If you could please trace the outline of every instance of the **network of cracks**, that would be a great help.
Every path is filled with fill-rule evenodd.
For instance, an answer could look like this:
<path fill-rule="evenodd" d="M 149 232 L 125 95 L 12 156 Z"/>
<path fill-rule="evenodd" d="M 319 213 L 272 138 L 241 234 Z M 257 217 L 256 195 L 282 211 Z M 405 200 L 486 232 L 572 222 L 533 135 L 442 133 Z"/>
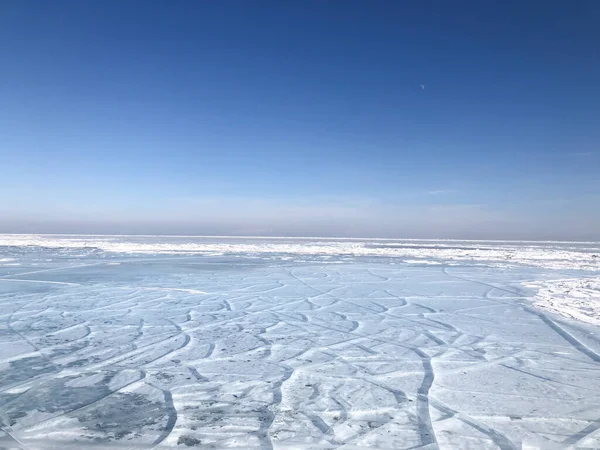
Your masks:
<path fill-rule="evenodd" d="M 544 275 L 538 271 L 462 265 L 421 265 L 355 258 L 302 261 L 155 255 L 103 258 L 97 255 L 66 255 L 54 252 L 20 254 L 15 265 L 0 267 L 0 447 L 30 449 L 67 448 L 271 448 L 527 448 L 600 448 L 600 328 L 563 319 L 531 307 L 521 281 Z"/>

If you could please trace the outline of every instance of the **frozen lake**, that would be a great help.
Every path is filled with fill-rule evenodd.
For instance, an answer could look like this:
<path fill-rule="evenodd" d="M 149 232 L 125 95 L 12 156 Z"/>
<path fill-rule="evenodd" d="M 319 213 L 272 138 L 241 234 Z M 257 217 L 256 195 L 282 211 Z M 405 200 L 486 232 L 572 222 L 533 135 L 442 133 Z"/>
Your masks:
<path fill-rule="evenodd" d="M 600 243 L 514 243 L 459 241 L 401 241 L 131 237 L 13 236 L 0 235 L 0 448 L 45 449 L 105 448 L 306 448 L 416 448 L 527 449 L 600 448 Z"/>

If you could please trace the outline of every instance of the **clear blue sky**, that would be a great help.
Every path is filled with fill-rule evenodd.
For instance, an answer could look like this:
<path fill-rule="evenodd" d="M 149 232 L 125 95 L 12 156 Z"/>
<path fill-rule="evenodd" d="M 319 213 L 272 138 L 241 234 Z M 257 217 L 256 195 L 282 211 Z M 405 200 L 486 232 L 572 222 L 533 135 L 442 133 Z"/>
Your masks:
<path fill-rule="evenodd" d="M 0 3 L 0 232 L 66 232 L 311 235 L 485 238 L 600 239 L 600 3 L 596 1 L 229 1 L 47 1 L 5 0 Z"/>

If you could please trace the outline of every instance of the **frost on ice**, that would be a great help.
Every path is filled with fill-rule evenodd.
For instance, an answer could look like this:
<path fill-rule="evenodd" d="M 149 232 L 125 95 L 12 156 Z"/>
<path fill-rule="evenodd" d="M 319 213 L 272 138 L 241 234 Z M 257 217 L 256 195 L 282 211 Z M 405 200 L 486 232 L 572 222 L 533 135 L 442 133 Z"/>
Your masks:
<path fill-rule="evenodd" d="M 388 448 L 600 448 L 600 349 L 598 313 L 599 245 L 595 243 L 511 243 L 404 241 L 112 237 L 0 236 L 0 447 L 34 449 L 121 448 Z"/>

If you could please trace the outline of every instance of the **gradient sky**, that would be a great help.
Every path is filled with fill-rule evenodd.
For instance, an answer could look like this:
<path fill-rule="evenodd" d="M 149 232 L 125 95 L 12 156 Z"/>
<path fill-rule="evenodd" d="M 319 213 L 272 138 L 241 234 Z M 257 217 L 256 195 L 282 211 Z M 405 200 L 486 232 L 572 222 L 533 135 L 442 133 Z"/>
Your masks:
<path fill-rule="evenodd" d="M 51 1 L 0 0 L 0 232 L 225 234 L 556 239 L 600 239 L 600 2 L 595 0 L 561 1 L 128 1 Z"/>

